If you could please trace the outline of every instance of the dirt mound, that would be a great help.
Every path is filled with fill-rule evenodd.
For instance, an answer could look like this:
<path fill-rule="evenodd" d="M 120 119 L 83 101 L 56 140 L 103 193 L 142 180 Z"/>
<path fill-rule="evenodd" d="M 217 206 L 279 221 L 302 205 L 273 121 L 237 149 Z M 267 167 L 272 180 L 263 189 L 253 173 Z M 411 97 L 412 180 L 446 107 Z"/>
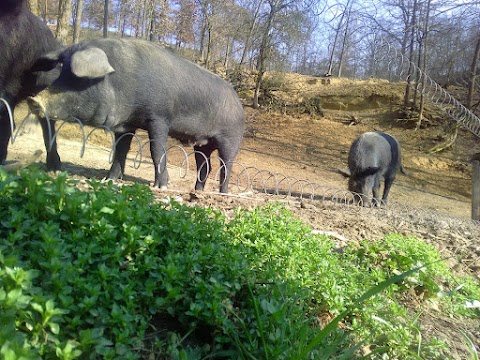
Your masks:
<path fill-rule="evenodd" d="M 401 103 L 405 86 L 403 83 L 391 83 L 385 80 L 374 79 L 362 80 L 358 80 L 342 78 L 322 78 L 297 74 L 269 73 L 266 79 L 263 87 L 264 93 L 267 92 L 269 97 L 275 99 L 273 102 L 284 104 L 298 104 L 307 103 L 313 99 L 320 99 L 321 105 L 323 109 L 348 111 L 369 109 L 395 105 Z"/>

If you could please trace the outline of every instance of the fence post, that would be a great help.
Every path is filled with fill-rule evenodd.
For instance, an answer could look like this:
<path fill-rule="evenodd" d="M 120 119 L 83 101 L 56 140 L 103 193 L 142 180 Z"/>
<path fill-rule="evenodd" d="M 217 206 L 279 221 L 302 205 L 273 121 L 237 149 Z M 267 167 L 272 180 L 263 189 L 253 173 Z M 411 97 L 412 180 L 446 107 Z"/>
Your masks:
<path fill-rule="evenodd" d="M 472 163 L 473 164 L 472 179 L 472 220 L 480 221 L 480 160 L 477 160 L 480 158 L 480 154 L 476 154 Z"/>

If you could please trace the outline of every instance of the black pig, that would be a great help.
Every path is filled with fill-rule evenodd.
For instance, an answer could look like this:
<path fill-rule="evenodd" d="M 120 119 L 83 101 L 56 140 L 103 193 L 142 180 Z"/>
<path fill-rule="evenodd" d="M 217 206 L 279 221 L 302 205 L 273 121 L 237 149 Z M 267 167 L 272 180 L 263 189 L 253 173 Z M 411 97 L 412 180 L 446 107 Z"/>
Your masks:
<path fill-rule="evenodd" d="M 350 191 L 357 193 L 361 196 L 364 206 L 371 204 L 368 198 L 371 192 L 373 192 L 373 200 L 375 205 L 379 205 L 379 194 L 380 184 L 382 177 L 385 179 L 384 190 L 382 198 L 382 203 L 386 204 L 389 192 L 396 175 L 397 170 L 400 169 L 402 173 L 406 174 L 401 161 L 401 150 L 398 141 L 392 136 L 383 132 L 366 132 L 355 139 L 351 146 L 349 154 L 348 163 L 350 174 L 348 186 Z"/>
<path fill-rule="evenodd" d="M 127 153 L 133 136 L 121 136 L 140 128 L 148 131 L 152 159 L 155 166 L 155 187 L 167 187 L 168 176 L 165 166 L 165 144 L 169 135 L 185 143 L 194 144 L 198 174 L 195 189 L 203 190 L 210 166 L 210 154 L 217 149 L 222 163 L 220 178 L 220 192 L 227 192 L 232 162 L 239 150 L 243 136 L 244 126 L 244 114 L 243 107 L 233 87 L 218 76 L 199 66 L 175 54 L 171 50 L 150 42 L 138 40 L 96 39 L 52 52 L 40 58 L 33 68 L 37 71 L 48 71 L 58 64 L 62 65 L 61 73 L 47 88 L 30 101 L 32 108 L 38 107 L 53 120 L 58 119 L 67 120 L 73 116 L 86 125 L 105 126 L 113 131 L 118 141 L 113 162 L 108 177 L 115 180 L 123 175 Z"/>
<path fill-rule="evenodd" d="M 21 101 L 41 90 L 42 85 L 35 73 L 29 71 L 37 58 L 44 53 L 54 50 L 58 45 L 54 38 L 52 33 L 42 21 L 28 10 L 26 0 L 0 0 L 0 97 L 8 103 L 12 110 Z M 8 143 L 11 137 L 11 126 L 7 108 L 2 100 L 0 104 L 0 164 L 3 164 L 7 157 Z M 46 135 L 46 127 L 42 121 L 42 128 Z"/>

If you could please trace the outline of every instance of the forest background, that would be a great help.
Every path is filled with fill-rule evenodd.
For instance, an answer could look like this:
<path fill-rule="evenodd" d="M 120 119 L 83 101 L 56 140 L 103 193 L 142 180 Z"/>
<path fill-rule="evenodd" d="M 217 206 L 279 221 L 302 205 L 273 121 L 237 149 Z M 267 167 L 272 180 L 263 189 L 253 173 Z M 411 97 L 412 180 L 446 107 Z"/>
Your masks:
<path fill-rule="evenodd" d="M 92 35 L 90 30 L 103 30 L 103 36 L 133 37 L 168 44 L 187 54 L 190 58 L 213 70 L 220 66 L 224 69 L 247 69 L 255 71 L 256 81 L 253 104 L 256 108 L 265 71 L 290 72 L 312 75 L 363 78 L 373 77 L 391 80 L 408 77 L 392 64 L 393 55 L 408 60 L 444 87 L 459 85 L 469 89 L 464 104 L 475 112 L 478 105 L 475 101 L 477 66 L 480 50 L 480 2 L 457 0 L 405 0 L 369 1 L 347 0 L 341 1 L 316 0 L 29 0 L 30 9 L 48 23 L 62 44 L 75 43 Z M 404 103 L 412 100 L 407 88 Z"/>

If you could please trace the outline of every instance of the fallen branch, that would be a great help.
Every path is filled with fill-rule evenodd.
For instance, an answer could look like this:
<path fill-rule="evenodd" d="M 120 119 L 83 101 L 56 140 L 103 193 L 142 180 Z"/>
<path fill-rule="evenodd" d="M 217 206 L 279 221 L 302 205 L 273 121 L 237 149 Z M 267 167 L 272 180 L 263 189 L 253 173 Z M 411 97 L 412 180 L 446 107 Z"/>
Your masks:
<path fill-rule="evenodd" d="M 37 161 L 40 156 L 42 155 L 43 151 L 41 150 L 36 150 L 30 157 L 26 159 L 20 160 L 17 162 L 11 164 L 3 165 L 1 167 L 8 172 L 15 172 L 28 166 L 32 164 Z"/>
<path fill-rule="evenodd" d="M 451 147 L 455 141 L 457 137 L 458 133 L 458 130 L 460 126 L 457 122 L 454 127 L 452 132 L 448 132 L 445 141 L 441 143 L 436 145 L 429 150 L 428 151 L 429 154 L 438 153 L 447 149 Z"/>

